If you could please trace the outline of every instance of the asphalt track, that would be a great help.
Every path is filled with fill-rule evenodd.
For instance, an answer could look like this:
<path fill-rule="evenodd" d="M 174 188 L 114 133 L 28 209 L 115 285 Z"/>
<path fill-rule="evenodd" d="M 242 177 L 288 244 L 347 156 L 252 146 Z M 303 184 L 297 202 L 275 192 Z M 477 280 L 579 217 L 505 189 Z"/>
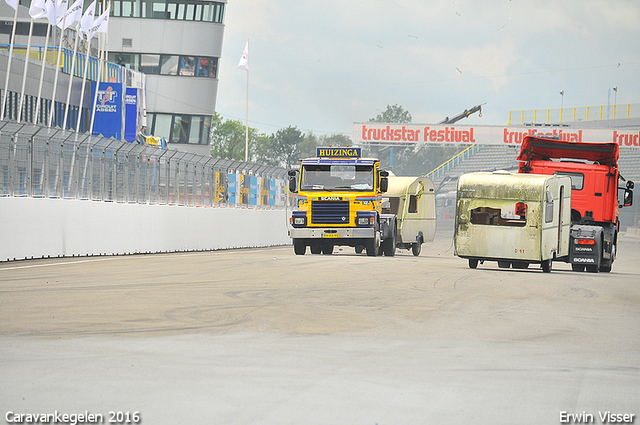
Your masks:
<path fill-rule="evenodd" d="M 89 413 L 104 415 L 102 423 L 109 423 L 110 412 L 138 413 L 143 424 L 560 424 L 570 414 L 593 415 L 592 423 L 602 423 L 599 412 L 633 415 L 636 424 L 640 405 L 640 239 L 621 237 L 618 258 L 611 273 L 573 273 L 565 263 L 554 263 L 550 275 L 536 267 L 525 270 L 499 269 L 495 263 L 486 263 L 473 270 L 453 254 L 450 231 L 437 233 L 435 242 L 425 244 L 419 258 L 401 250 L 395 258 L 358 256 L 349 247 L 330 255 L 295 256 L 291 247 L 188 253 L 20 261 L 0 264 L 0 410 L 4 422 L 15 423 L 16 413 L 60 414 Z"/>

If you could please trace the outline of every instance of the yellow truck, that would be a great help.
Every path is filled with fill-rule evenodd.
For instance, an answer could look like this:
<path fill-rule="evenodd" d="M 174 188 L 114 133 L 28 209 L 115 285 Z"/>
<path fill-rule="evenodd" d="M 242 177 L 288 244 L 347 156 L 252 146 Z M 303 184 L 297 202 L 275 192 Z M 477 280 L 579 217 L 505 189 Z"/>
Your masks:
<path fill-rule="evenodd" d="M 292 239 L 295 254 L 304 255 L 308 246 L 312 254 L 331 254 L 335 246 L 340 245 L 352 246 L 360 251 L 365 250 L 368 256 L 376 256 L 382 253 L 388 256 L 395 256 L 396 244 L 396 215 L 382 213 L 382 195 L 388 188 L 388 172 L 382 170 L 378 158 L 361 158 L 361 148 L 347 147 L 317 148 L 317 157 L 300 160 L 300 170 L 289 170 L 289 190 L 297 195 L 297 210 L 291 211 L 289 235 Z"/>
<path fill-rule="evenodd" d="M 520 174 L 512 174 L 505 171 L 498 171 L 491 173 L 470 173 L 462 175 L 458 181 L 454 235 L 455 254 L 462 258 L 468 259 L 469 267 L 474 269 L 485 261 L 497 261 L 500 268 L 526 268 L 533 263 L 539 263 L 544 272 L 550 272 L 552 261 L 566 258 L 569 254 L 569 245 L 571 218 L 571 177 L 563 176 Z"/>

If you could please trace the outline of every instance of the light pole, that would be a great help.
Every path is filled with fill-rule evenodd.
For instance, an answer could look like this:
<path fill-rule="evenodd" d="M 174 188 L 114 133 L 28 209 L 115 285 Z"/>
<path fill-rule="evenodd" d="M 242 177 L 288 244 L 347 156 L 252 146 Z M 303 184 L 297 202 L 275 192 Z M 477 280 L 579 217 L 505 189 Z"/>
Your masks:
<path fill-rule="evenodd" d="M 614 110 L 613 116 L 614 120 L 616 118 L 617 100 L 617 86 L 615 86 L 613 87 L 614 93 L 614 103 L 613 112 Z"/>
<path fill-rule="evenodd" d="M 563 114 L 563 106 L 564 90 L 562 90 L 559 92 L 561 96 L 561 101 L 560 118 L 560 122 L 562 122 Z"/>

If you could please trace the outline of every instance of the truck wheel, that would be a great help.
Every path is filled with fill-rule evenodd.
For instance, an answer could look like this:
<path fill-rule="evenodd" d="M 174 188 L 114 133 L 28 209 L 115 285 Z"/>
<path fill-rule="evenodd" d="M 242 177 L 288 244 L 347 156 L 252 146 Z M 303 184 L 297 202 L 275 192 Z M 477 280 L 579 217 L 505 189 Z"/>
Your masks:
<path fill-rule="evenodd" d="M 550 260 L 546 260 L 542 262 L 541 266 L 544 273 L 550 273 L 552 268 L 552 261 Z"/>
<path fill-rule="evenodd" d="M 322 253 L 326 255 L 330 255 L 333 253 L 334 245 L 332 244 L 326 244 L 322 245 Z"/>
<path fill-rule="evenodd" d="M 379 226 L 377 223 L 374 229 L 374 237 L 366 241 L 366 250 L 367 256 L 372 256 L 374 257 L 379 255 L 380 245 L 380 237 Z"/>
<path fill-rule="evenodd" d="M 579 272 L 583 272 L 585 270 L 585 266 L 581 264 L 572 264 L 571 266 L 573 271 Z"/>
<path fill-rule="evenodd" d="M 615 259 L 616 249 L 616 244 L 613 244 L 612 247 L 611 258 L 607 260 L 605 260 L 601 263 L 599 271 L 608 273 L 611 272 L 612 266 L 613 263 Z"/>
<path fill-rule="evenodd" d="M 382 245 L 383 247 L 383 254 L 386 256 L 394 256 L 396 251 L 396 234 L 395 229 L 392 233 L 392 237 L 384 241 Z"/>
<path fill-rule="evenodd" d="M 469 268 L 474 269 L 476 269 L 478 265 L 478 260 L 476 259 L 470 259 L 468 260 Z"/>
<path fill-rule="evenodd" d="M 517 261 L 512 263 L 512 268 L 517 269 L 527 269 L 529 265 L 529 263 L 521 261 Z"/>
<path fill-rule="evenodd" d="M 357 254 L 361 254 L 363 252 L 364 248 L 362 245 L 356 245 L 355 248 L 355 253 Z"/>
<path fill-rule="evenodd" d="M 511 263 L 507 261 L 498 261 L 498 267 L 501 268 L 509 268 L 511 267 Z"/>
<path fill-rule="evenodd" d="M 587 265 L 586 268 L 587 272 L 592 273 L 597 273 L 599 272 L 599 268 L 600 267 L 596 266 Z"/>
<path fill-rule="evenodd" d="M 413 243 L 411 246 L 412 250 L 412 254 L 415 256 L 419 256 L 421 252 L 421 243 Z"/>
<path fill-rule="evenodd" d="M 294 249 L 294 253 L 297 255 L 304 255 L 306 250 L 306 246 L 303 240 L 298 239 L 294 239 L 293 242 Z"/>
<path fill-rule="evenodd" d="M 319 254 L 322 252 L 322 248 L 320 244 L 316 243 L 314 243 L 310 245 L 310 250 L 312 254 Z"/>
<path fill-rule="evenodd" d="M 611 272 L 612 267 L 611 263 L 608 262 L 608 264 L 604 264 L 600 266 L 599 271 L 602 272 L 608 273 Z"/>

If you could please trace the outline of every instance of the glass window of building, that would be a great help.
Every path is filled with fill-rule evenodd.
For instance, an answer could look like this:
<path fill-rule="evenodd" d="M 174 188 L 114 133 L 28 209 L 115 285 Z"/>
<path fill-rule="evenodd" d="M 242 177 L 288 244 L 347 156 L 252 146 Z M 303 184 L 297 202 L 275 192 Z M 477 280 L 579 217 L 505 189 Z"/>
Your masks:
<path fill-rule="evenodd" d="M 160 55 L 156 54 L 140 54 L 140 71 L 146 74 L 160 74 Z"/>
<path fill-rule="evenodd" d="M 160 75 L 178 75 L 178 62 L 179 56 L 161 55 L 161 64 Z"/>
<path fill-rule="evenodd" d="M 165 0 L 142 0 L 143 10 L 143 17 L 158 18 L 165 19 L 169 19 L 170 17 L 166 10 L 166 4 Z"/>
<path fill-rule="evenodd" d="M 195 74 L 196 62 L 196 58 L 192 56 L 180 56 L 180 64 L 179 75 L 188 76 L 192 76 Z"/>
<path fill-rule="evenodd" d="M 195 20 L 195 5 L 193 4 L 188 4 L 186 5 L 185 18 L 187 20 Z"/>
<path fill-rule="evenodd" d="M 198 62 L 198 66 L 196 76 L 215 78 L 216 76 L 217 58 L 200 57 Z"/>
<path fill-rule="evenodd" d="M 111 16 L 120 17 L 135 17 L 186 20 L 201 21 L 219 23 L 223 23 L 225 4 L 216 2 L 174 0 L 112 0 Z"/>
<path fill-rule="evenodd" d="M 154 121 L 152 129 L 152 134 L 155 136 L 164 137 L 167 139 L 169 139 L 171 132 L 171 127 L 172 115 L 168 114 L 163 114 L 157 113 L 159 114 L 154 114 Z"/>
<path fill-rule="evenodd" d="M 201 21 L 202 19 L 202 15 L 203 5 L 201 4 L 196 4 L 195 7 L 195 11 L 194 20 L 197 21 Z"/>
<path fill-rule="evenodd" d="M 205 117 L 199 116 L 193 116 L 191 119 L 191 123 L 188 141 L 188 143 L 193 144 L 199 144 L 201 139 L 201 131 L 203 123 L 203 118 Z"/>
<path fill-rule="evenodd" d="M 189 135 L 190 119 L 191 117 L 187 115 L 175 115 L 174 118 L 173 130 L 170 141 L 174 143 L 188 143 L 189 141 L 188 137 Z"/>
<path fill-rule="evenodd" d="M 115 63 L 123 66 L 130 69 L 137 70 L 139 69 L 139 55 L 137 54 L 118 52 L 110 52 L 108 58 L 109 62 Z"/>
<path fill-rule="evenodd" d="M 113 2 L 114 10 L 113 16 L 132 17 L 140 17 L 140 0 L 121 0 Z M 118 13 L 118 8 L 120 8 L 120 13 Z"/>
<path fill-rule="evenodd" d="M 203 15 L 202 20 L 209 22 L 222 23 L 223 21 L 224 4 L 220 3 L 207 3 L 203 5 Z"/>
<path fill-rule="evenodd" d="M 191 132 L 193 135 L 193 120 L 198 118 L 199 122 L 199 128 L 196 128 L 196 130 L 199 130 L 198 141 L 192 143 L 199 143 L 203 145 L 208 145 L 210 141 L 209 140 L 209 133 L 211 130 L 211 117 L 204 116 L 206 117 L 194 117 L 191 121 Z M 188 141 L 191 143 L 191 140 Z"/>

